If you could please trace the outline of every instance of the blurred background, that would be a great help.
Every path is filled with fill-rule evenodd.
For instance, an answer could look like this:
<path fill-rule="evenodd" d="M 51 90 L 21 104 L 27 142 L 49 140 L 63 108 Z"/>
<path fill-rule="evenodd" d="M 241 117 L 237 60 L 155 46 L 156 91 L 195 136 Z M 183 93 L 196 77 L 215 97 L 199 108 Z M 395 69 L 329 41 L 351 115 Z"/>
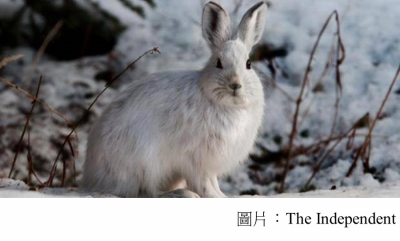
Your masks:
<path fill-rule="evenodd" d="M 400 146 L 399 103 L 400 85 L 395 83 L 393 89 L 388 91 L 400 62 L 400 27 L 397 20 L 400 13 L 400 4 L 395 0 L 376 1 L 372 0 L 270 0 L 263 40 L 252 50 L 251 59 L 263 83 L 266 101 L 265 120 L 259 137 L 248 162 L 220 180 L 221 189 L 229 195 L 250 194 L 268 195 L 283 192 L 295 192 L 319 189 L 332 189 L 342 186 L 378 186 L 400 180 Z M 85 155 L 86 135 L 92 124 L 118 91 L 134 80 L 151 73 L 170 70 L 201 69 L 211 54 L 202 36 L 200 23 L 203 5 L 208 1 L 200 0 L 135 0 L 0 0 L 0 178 L 7 177 L 22 180 L 34 187 L 48 186 L 51 178 L 53 186 L 78 187 Z M 233 23 L 237 25 L 246 10 L 259 1 L 255 0 L 219 0 L 220 4 L 230 13 Z M 161 54 L 148 54 L 130 69 L 105 92 L 85 116 L 86 110 L 108 81 L 125 69 L 128 64 L 153 47 L 159 47 Z M 35 109 L 30 111 L 41 75 L 42 79 Z M 78 121 L 80 125 L 63 148 L 63 142 Z M 52 173 L 57 153 L 61 154 L 56 167 Z M 383 107 L 384 96 L 390 97 Z M 29 118 L 29 125 L 24 129 Z"/>

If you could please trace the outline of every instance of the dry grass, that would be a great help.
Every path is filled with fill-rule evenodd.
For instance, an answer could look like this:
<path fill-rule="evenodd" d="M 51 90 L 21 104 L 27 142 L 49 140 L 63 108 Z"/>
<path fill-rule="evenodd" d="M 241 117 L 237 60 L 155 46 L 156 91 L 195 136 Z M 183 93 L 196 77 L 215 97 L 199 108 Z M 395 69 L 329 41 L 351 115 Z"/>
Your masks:
<path fill-rule="evenodd" d="M 312 190 L 312 182 L 321 169 L 323 165 L 328 159 L 332 159 L 334 151 L 337 150 L 340 144 L 345 143 L 346 150 L 354 153 L 353 163 L 347 173 L 347 177 L 352 174 L 359 160 L 362 160 L 365 174 L 370 171 L 369 161 L 372 148 L 372 140 L 373 136 L 380 137 L 376 134 L 372 135 L 374 128 L 382 114 L 382 112 L 397 79 L 400 71 L 400 66 L 382 102 L 379 110 L 371 122 L 369 112 L 360 117 L 352 126 L 342 133 L 337 134 L 337 125 L 339 113 L 339 107 L 342 94 L 342 80 L 340 68 L 344 62 L 346 55 L 345 47 L 343 43 L 340 28 L 339 12 L 333 11 L 323 25 L 313 46 L 306 69 L 305 70 L 298 95 L 295 101 L 292 101 L 295 107 L 291 123 L 292 127 L 288 137 L 288 143 L 282 146 L 278 152 L 272 152 L 261 146 L 259 146 L 264 153 L 262 156 L 250 156 L 257 163 L 276 163 L 279 168 L 282 166 L 282 176 L 278 179 L 280 184 L 277 189 L 277 192 L 281 193 L 285 191 L 286 178 L 290 172 L 292 164 L 297 157 L 302 156 L 306 156 L 316 158 L 316 161 L 310 162 L 312 172 L 303 187 L 302 191 Z M 298 131 L 307 118 L 317 96 L 321 91 L 325 79 L 332 71 L 335 77 L 336 95 L 333 107 L 334 109 L 333 119 L 330 132 L 327 137 L 322 137 L 314 143 L 307 146 L 295 144 L 295 141 L 298 136 Z M 321 74 L 316 80 L 313 90 L 314 94 L 309 104 L 305 108 L 302 105 L 306 97 L 305 93 L 310 84 L 311 65 L 322 37 L 329 24 L 334 19 L 336 26 L 336 30 L 333 43 Z M 288 95 L 285 91 L 279 88 L 275 80 L 276 74 L 280 69 L 273 59 L 268 59 L 268 68 L 272 71 L 273 86 L 284 95 Z M 364 140 L 361 145 L 356 145 L 355 140 L 357 136 L 363 136 Z M 358 130 L 365 127 L 369 128 L 367 134 L 359 134 Z"/>
<path fill-rule="evenodd" d="M 30 112 L 27 114 L 25 124 L 18 142 L 16 151 L 9 172 L 8 177 L 11 178 L 13 172 L 20 152 L 26 132 L 28 136 L 27 156 L 28 170 L 27 184 L 32 186 L 32 174 L 40 186 L 38 187 L 49 187 L 53 185 L 53 181 L 57 173 L 57 163 L 67 144 L 72 158 L 72 163 L 75 163 L 76 153 L 74 146 L 78 145 L 78 143 L 74 145 L 71 142 L 71 137 L 74 133 L 76 136 L 76 141 L 79 141 L 77 137 L 76 130 L 77 128 L 87 116 L 93 106 L 107 89 L 127 71 L 133 67 L 141 58 L 148 54 L 160 53 L 158 47 L 154 47 L 144 53 L 126 67 L 123 71 L 107 82 L 103 90 L 99 93 L 96 96 L 80 119 L 73 125 L 71 121 L 57 110 L 43 101 L 39 99 L 39 93 L 42 82 L 42 76 L 39 79 L 35 96 L 22 88 L 21 88 L 10 80 L 1 77 L 0 80 L 8 86 L 21 93 L 22 93 L 31 100 L 32 106 Z M 41 181 L 33 167 L 34 162 L 32 154 L 32 148 L 30 134 L 30 121 L 36 104 L 41 104 L 53 113 L 65 120 L 67 124 L 71 129 L 68 135 L 65 136 L 62 144 L 52 166 L 49 176 L 45 182 Z M 21 58 L 21 55 L 14 55 L 3 59 L 0 63 L 0 69 L 8 64 Z M 61 184 L 61 186 L 65 186 L 67 177 L 67 172 L 68 166 L 64 160 L 63 162 Z M 53 36 L 61 26 L 61 25 L 55 28 Z M 75 165 L 73 165 L 74 173 L 73 177 L 75 178 Z"/>
<path fill-rule="evenodd" d="M 291 121 L 291 130 L 288 137 L 288 142 L 276 156 L 284 160 L 283 164 L 282 177 L 277 191 L 281 193 L 285 191 L 286 178 L 290 172 L 291 163 L 300 155 L 312 156 L 317 157 L 315 163 L 312 163 L 312 172 L 303 187 L 303 191 L 309 190 L 315 177 L 320 171 L 324 163 L 329 159 L 340 144 L 346 143 L 346 149 L 355 153 L 352 165 L 346 173 L 347 177 L 352 175 L 361 159 L 365 172 L 370 171 L 370 158 L 372 146 L 373 133 L 375 127 L 381 116 L 386 103 L 400 74 L 400 65 L 378 110 L 371 122 L 369 112 L 362 116 L 349 128 L 342 133 L 336 133 L 340 102 L 342 95 L 342 84 L 340 68 L 344 62 L 346 55 L 345 47 L 342 40 L 338 11 L 333 11 L 323 25 L 313 46 L 297 98 L 293 98 L 273 80 L 273 86 L 282 92 L 296 106 Z M 130 64 L 120 73 L 107 82 L 102 91 L 98 93 L 80 118 L 75 124 L 54 108 L 38 98 L 42 78 L 39 79 L 35 96 L 5 78 L 0 78 L 2 82 L 28 97 L 32 102 L 32 106 L 26 120 L 8 176 L 12 176 L 20 149 L 26 132 L 28 136 L 28 152 L 27 156 L 28 168 L 28 185 L 32 184 L 32 174 L 41 187 L 51 187 L 59 169 L 58 164 L 61 156 L 67 147 L 71 155 L 72 163 L 75 163 L 76 155 L 75 147 L 77 143 L 71 143 L 71 136 L 75 134 L 78 143 L 76 131 L 78 127 L 87 116 L 92 108 L 107 89 L 127 71 L 133 67 L 139 60 L 148 54 L 160 53 L 157 46 L 145 52 Z M 36 104 L 42 105 L 53 113 L 62 118 L 71 129 L 69 133 L 64 138 L 50 171 L 46 181 L 41 181 L 33 167 L 34 162 L 31 151 L 32 147 L 30 139 L 30 122 Z M 299 129 L 306 120 L 318 94 L 318 90 L 328 75 L 333 72 L 335 76 L 336 96 L 334 106 L 334 115 L 329 136 L 323 137 L 308 146 L 299 146 L 295 144 Z M 336 30 L 331 48 L 323 70 L 314 87 L 315 95 L 308 106 L 303 107 L 306 89 L 310 84 L 311 65 L 313 61 L 321 39 L 332 20 L 336 23 Z M 31 68 L 36 68 L 40 60 L 40 56 L 45 50 L 48 44 L 61 27 L 63 23 L 58 23 L 54 28 L 37 54 Z M 359 128 L 368 127 L 368 134 L 362 135 L 364 139 L 361 145 L 356 146 L 355 141 Z M 62 160 L 61 186 L 66 186 L 68 164 L 66 160 Z M 0 61 L 0 69 L 13 61 L 20 59 L 21 55 L 8 56 Z M 275 79 L 275 73 L 279 68 L 272 59 L 268 61 L 273 73 L 273 79 Z M 242 1 L 238 0 L 236 5 L 241 6 Z M 74 170 L 75 174 L 75 165 L 73 165 Z"/>

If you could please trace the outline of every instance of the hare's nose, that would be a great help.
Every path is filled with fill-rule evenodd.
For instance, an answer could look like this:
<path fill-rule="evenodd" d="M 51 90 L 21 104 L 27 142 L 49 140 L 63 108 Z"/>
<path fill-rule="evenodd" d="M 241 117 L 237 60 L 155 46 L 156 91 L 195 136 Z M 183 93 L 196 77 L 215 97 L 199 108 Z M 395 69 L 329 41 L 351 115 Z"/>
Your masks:
<path fill-rule="evenodd" d="M 232 90 L 236 91 L 236 90 L 241 88 L 242 86 L 243 85 L 236 83 L 232 83 L 234 84 L 229 84 L 229 86 Z"/>

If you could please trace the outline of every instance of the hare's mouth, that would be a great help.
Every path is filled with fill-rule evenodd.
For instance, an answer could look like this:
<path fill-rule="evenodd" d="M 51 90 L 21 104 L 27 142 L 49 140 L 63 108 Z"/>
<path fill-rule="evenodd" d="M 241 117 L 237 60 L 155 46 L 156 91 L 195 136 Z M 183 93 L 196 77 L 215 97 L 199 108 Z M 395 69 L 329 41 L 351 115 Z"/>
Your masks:
<path fill-rule="evenodd" d="M 233 97 L 238 97 L 238 95 L 237 91 L 233 91 L 232 94 Z"/>
<path fill-rule="evenodd" d="M 239 98 L 243 95 L 241 90 L 233 90 L 232 92 L 231 90 L 231 95 L 232 97 L 236 97 Z"/>
<path fill-rule="evenodd" d="M 231 97 L 231 101 L 233 101 L 234 105 L 237 106 L 241 106 L 246 104 L 247 103 L 246 98 L 243 92 L 244 91 L 237 90 L 236 91 L 232 91 L 230 97 Z"/>

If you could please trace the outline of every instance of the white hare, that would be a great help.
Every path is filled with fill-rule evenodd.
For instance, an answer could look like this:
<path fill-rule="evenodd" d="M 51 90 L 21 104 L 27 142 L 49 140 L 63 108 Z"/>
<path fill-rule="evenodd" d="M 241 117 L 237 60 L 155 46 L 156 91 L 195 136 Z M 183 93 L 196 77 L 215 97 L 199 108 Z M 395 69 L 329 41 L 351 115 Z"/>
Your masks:
<path fill-rule="evenodd" d="M 89 191 L 103 192 L 125 197 L 155 197 L 180 188 L 187 188 L 186 193 L 196 193 L 201 197 L 225 197 L 219 187 L 217 178 L 237 166 L 248 157 L 262 121 L 264 102 L 262 84 L 251 66 L 249 55 L 252 48 L 261 38 L 265 23 L 266 4 L 262 1 L 249 9 L 241 21 L 237 30 L 232 34 L 230 17 L 222 7 L 212 1 L 204 6 L 202 21 L 203 36 L 212 50 L 212 56 L 203 70 L 154 74 L 140 80 L 136 80 L 125 90 L 116 97 L 92 128 L 88 139 L 87 154 L 83 176 L 83 187 Z"/>

